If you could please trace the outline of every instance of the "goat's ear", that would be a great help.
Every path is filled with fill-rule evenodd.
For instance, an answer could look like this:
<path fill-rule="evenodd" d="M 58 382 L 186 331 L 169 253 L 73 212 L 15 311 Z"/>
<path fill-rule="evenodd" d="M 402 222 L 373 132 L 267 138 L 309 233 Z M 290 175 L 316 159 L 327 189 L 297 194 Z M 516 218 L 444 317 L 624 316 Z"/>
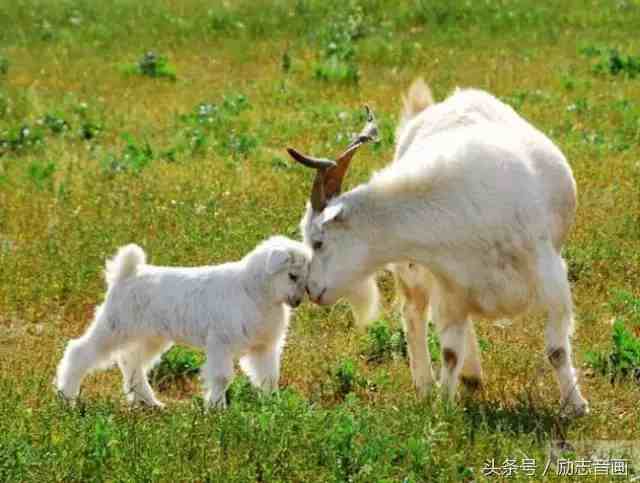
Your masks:
<path fill-rule="evenodd" d="M 337 205 L 332 205 L 325 208 L 322 213 L 321 224 L 325 225 L 324 224 L 335 221 L 336 222 L 342 222 L 346 220 L 347 216 L 347 210 L 344 205 L 340 204 L 335 204 Z"/>
<path fill-rule="evenodd" d="M 275 248 L 269 252 L 267 259 L 266 266 L 266 270 L 268 275 L 272 275 L 278 272 L 287 266 L 290 260 L 290 256 L 289 252 L 283 249 L 279 248 Z"/>

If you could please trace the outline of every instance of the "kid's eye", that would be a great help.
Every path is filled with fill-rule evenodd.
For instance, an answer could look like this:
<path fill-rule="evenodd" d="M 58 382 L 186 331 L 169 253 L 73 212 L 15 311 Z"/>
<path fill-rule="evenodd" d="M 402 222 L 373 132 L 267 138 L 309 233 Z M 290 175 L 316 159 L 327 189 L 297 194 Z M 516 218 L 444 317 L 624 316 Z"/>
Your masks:
<path fill-rule="evenodd" d="M 291 281 L 295 282 L 297 281 L 299 277 L 297 275 L 290 273 L 289 272 L 289 277 Z"/>
<path fill-rule="evenodd" d="M 320 250 L 322 248 L 323 244 L 321 241 L 315 241 L 312 246 L 314 250 Z"/>

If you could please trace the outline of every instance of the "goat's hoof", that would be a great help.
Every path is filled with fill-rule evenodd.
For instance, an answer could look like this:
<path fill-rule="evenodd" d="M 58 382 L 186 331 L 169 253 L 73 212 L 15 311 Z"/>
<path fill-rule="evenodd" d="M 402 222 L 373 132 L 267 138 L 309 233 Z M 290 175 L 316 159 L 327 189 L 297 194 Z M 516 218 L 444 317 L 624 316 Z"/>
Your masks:
<path fill-rule="evenodd" d="M 132 408 L 148 409 L 153 410 L 160 410 L 165 408 L 166 406 L 165 404 L 155 399 L 151 400 L 145 398 L 137 397 L 129 398 L 128 402 Z"/>
<path fill-rule="evenodd" d="M 482 379 L 476 376 L 461 376 L 460 380 L 466 389 L 473 392 L 477 392 L 483 388 L 483 384 Z"/>
<path fill-rule="evenodd" d="M 77 397 L 73 397 L 67 396 L 63 393 L 60 390 L 57 394 L 57 398 L 61 403 L 70 407 L 71 408 L 75 408 L 78 404 L 78 399 Z"/>
<path fill-rule="evenodd" d="M 590 413 L 590 409 L 589 404 L 585 401 L 580 404 L 576 405 L 573 410 L 573 416 L 576 417 L 582 417 L 587 415 Z"/>
<path fill-rule="evenodd" d="M 214 401 L 209 401 L 205 403 L 205 408 L 210 411 L 222 411 L 226 410 L 227 406 L 226 402 L 223 397 L 223 399 L 222 400 Z"/>
<path fill-rule="evenodd" d="M 73 396 L 65 394 L 66 393 L 62 390 L 54 386 L 54 392 L 56 396 L 57 399 L 63 403 L 69 405 L 70 407 L 74 407 L 76 405 L 77 401 L 77 396 Z"/>
<path fill-rule="evenodd" d="M 414 388 L 418 399 L 424 399 L 428 397 L 432 393 L 433 389 L 437 384 L 433 381 L 428 382 L 414 383 Z"/>
<path fill-rule="evenodd" d="M 585 416 L 590 413 L 590 408 L 588 403 L 585 399 L 571 403 L 565 403 L 563 413 L 564 416 L 571 418 L 577 418 Z"/>

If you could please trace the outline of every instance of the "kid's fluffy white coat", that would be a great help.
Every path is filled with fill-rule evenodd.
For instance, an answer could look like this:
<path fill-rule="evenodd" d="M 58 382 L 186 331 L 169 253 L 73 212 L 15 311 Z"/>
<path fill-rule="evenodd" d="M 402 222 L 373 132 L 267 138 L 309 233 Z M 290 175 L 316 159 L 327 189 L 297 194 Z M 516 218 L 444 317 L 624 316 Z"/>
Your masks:
<path fill-rule="evenodd" d="M 266 390 L 276 389 L 279 377 L 280 356 L 284 344 L 290 313 L 289 306 L 298 306 L 304 296 L 310 253 L 304 245 L 284 237 L 273 237 L 260 245 L 240 261 L 214 266 L 178 268 L 147 265 L 144 251 L 136 245 L 123 246 L 112 261 L 107 262 L 106 274 L 108 289 L 105 302 L 96 311 L 95 319 L 84 335 L 70 342 L 57 370 L 56 387 L 65 398 L 70 399 L 77 397 L 82 379 L 92 369 L 108 366 L 115 361 L 123 373 L 125 393 L 131 401 L 160 406 L 147 380 L 147 372 L 165 351 L 175 342 L 206 348 L 207 358 L 203 372 L 206 391 L 205 400 L 211 406 L 225 406 L 225 391 L 233 376 L 233 359 L 239 356 L 242 369 L 248 374 L 254 384 Z"/>

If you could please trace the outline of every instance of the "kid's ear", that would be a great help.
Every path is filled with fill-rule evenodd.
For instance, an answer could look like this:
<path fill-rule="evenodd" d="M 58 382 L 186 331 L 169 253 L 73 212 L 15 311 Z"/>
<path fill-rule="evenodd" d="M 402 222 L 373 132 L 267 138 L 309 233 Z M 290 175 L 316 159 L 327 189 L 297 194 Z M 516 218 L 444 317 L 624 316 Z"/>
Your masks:
<path fill-rule="evenodd" d="M 289 262 L 290 258 L 290 254 L 285 250 L 277 248 L 273 248 L 268 255 L 266 266 L 266 270 L 268 275 L 272 275 L 278 272 L 284 268 Z"/>
<path fill-rule="evenodd" d="M 338 204 L 329 206 L 323 210 L 322 215 L 321 224 L 323 225 L 332 221 L 340 222 L 345 221 L 347 215 L 347 211 L 343 204 Z"/>

